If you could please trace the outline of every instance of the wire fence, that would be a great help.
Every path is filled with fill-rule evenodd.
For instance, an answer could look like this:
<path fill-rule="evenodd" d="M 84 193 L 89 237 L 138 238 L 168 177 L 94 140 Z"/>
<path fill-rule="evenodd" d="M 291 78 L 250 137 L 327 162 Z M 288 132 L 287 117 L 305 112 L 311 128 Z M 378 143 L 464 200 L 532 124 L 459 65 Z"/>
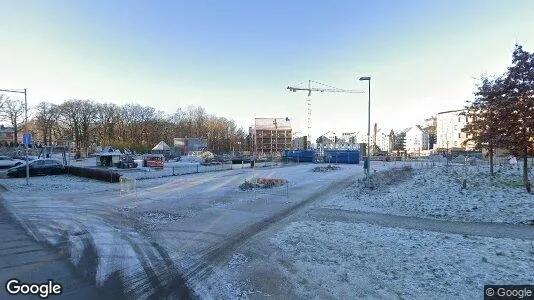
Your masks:
<path fill-rule="evenodd" d="M 413 167 L 430 167 L 442 165 L 473 166 L 485 167 L 490 165 L 489 157 L 484 159 L 473 157 L 468 157 L 460 155 L 461 156 L 451 157 L 435 156 L 427 157 L 407 158 L 403 158 L 399 160 L 395 160 L 388 162 L 399 166 L 410 165 Z M 523 158 L 501 157 L 495 157 L 493 161 L 494 166 L 514 166 L 523 167 Z M 531 169 L 534 168 L 534 157 L 527 157 L 527 168 Z"/>
<path fill-rule="evenodd" d="M 137 170 L 125 173 L 124 171 L 123 176 L 133 179 L 140 180 L 160 178 L 164 177 L 177 176 L 189 174 L 203 173 L 221 171 L 229 170 L 233 169 L 232 164 L 217 164 L 211 165 L 191 164 L 193 165 L 188 165 L 165 167 L 163 169 L 159 169 L 147 168 L 142 171 Z"/>

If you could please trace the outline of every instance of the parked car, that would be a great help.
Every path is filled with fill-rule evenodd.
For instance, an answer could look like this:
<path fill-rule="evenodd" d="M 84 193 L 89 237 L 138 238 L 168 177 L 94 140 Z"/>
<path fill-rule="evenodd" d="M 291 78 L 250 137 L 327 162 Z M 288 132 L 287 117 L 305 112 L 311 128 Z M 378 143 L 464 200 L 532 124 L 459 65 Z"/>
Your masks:
<path fill-rule="evenodd" d="M 26 162 L 18 159 L 15 159 L 11 157 L 5 156 L 0 156 L 0 168 L 10 168 L 16 166 L 21 165 L 25 163 Z"/>
<path fill-rule="evenodd" d="M 26 157 L 24 156 L 20 156 L 20 155 L 18 156 L 12 156 L 13 159 L 19 160 L 24 162 L 26 161 Z M 28 156 L 28 159 L 29 161 L 37 159 L 37 157 L 33 156 Z"/>
<path fill-rule="evenodd" d="M 29 176 L 50 175 L 55 175 L 64 173 L 65 168 L 59 161 L 52 159 L 37 159 L 29 162 Z M 18 166 L 11 168 L 7 170 L 7 175 L 10 177 L 22 177 L 26 176 L 26 163 Z"/>

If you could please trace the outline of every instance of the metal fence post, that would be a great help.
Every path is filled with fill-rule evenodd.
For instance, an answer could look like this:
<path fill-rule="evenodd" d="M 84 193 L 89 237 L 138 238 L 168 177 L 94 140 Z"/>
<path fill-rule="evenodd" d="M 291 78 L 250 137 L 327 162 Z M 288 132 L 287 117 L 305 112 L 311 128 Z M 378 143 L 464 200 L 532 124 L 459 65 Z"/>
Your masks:
<path fill-rule="evenodd" d="M 286 180 L 286 197 L 288 197 L 289 193 L 289 181 Z"/>

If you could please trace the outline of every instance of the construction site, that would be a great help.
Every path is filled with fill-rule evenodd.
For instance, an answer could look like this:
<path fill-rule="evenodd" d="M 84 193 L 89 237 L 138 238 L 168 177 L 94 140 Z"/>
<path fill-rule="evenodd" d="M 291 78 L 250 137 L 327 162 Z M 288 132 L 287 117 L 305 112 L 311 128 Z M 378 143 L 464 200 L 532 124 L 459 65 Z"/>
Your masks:
<path fill-rule="evenodd" d="M 3 205 L 33 238 L 64 254 L 72 267 L 99 288 L 114 287 L 115 299 L 253 298 L 264 299 L 263 295 L 276 298 L 312 298 L 316 295 L 334 294 L 339 299 L 362 290 L 355 287 L 361 278 L 379 278 L 380 282 L 400 293 L 404 282 L 391 280 L 388 269 L 403 272 L 404 262 L 393 260 L 393 265 L 379 264 L 377 271 L 357 273 L 362 262 L 355 253 L 364 253 L 372 259 L 362 261 L 371 271 L 380 258 L 375 251 L 393 243 L 402 250 L 396 257 L 411 249 L 423 249 L 415 255 L 422 269 L 412 275 L 424 281 L 439 262 L 431 261 L 424 255 L 437 247 L 425 244 L 430 233 L 415 235 L 411 229 L 427 230 L 426 223 L 433 224 L 432 236 L 455 233 L 481 235 L 467 227 L 459 226 L 448 218 L 459 218 L 466 222 L 492 219 L 492 213 L 477 207 L 492 207 L 463 197 L 464 193 L 484 193 L 477 187 L 487 183 L 480 181 L 461 188 L 461 193 L 447 197 L 467 171 L 475 173 L 486 166 L 449 165 L 440 159 L 367 162 L 367 170 L 359 164 L 367 158 L 361 145 L 371 136 L 350 132 L 338 135 L 324 127 L 324 133 L 312 141 L 311 94 L 320 92 L 355 93 L 360 92 L 329 87 L 312 87 L 310 80 L 307 87 L 288 87 L 288 91 L 306 91 L 306 132 L 297 148 L 290 117 L 256 118 L 249 130 L 250 149 L 247 161 L 244 153 L 221 155 L 210 152 L 210 143 L 200 138 L 175 138 L 173 148 L 163 141 L 155 144 L 149 153 L 140 154 L 106 146 L 85 157 L 73 156 L 71 148 L 47 146 L 29 149 L 30 165 L 45 158 L 63 161 L 64 171 L 52 176 L 33 176 L 25 178 L 7 178 L 5 171 L 0 171 Z M 527 197 L 518 197 L 514 206 L 503 206 L 498 208 L 515 216 L 510 222 L 527 222 L 529 216 L 521 213 L 531 200 Z M 441 198 L 412 205 L 413 199 L 435 199 L 430 183 L 446 182 L 440 189 Z M 450 247 L 462 255 L 469 255 L 472 246 L 463 239 Z M 445 216 L 441 221 L 418 218 L 424 213 Z M 511 267 L 488 267 L 488 272 L 507 270 L 518 276 Z M 364 295 L 394 296 L 386 291 L 376 292 L 368 289 Z M 501 198 L 514 190 L 507 186 L 499 192 Z M 502 226 L 506 234 L 513 235 L 526 228 L 510 230 Z M 461 208 L 466 201 L 474 208 L 466 213 Z M 465 271 L 466 280 L 472 280 L 478 275 Z M 27 149 L 18 149 L 16 154 L 24 158 Z M 464 270 L 470 270 L 470 265 L 457 262 Z M 447 274 L 453 271 L 446 265 L 440 264 Z M 516 256 L 525 261 L 525 255 L 519 252 Z M 494 254 L 480 248 L 489 258 Z M 0 270 L 0 279 L 8 276 Z M 502 169 L 506 175 L 514 170 Z M 516 249 L 526 247 L 518 242 Z M 467 294 L 473 290 L 463 286 Z M 324 285 L 324 278 L 328 278 L 328 286 Z"/>

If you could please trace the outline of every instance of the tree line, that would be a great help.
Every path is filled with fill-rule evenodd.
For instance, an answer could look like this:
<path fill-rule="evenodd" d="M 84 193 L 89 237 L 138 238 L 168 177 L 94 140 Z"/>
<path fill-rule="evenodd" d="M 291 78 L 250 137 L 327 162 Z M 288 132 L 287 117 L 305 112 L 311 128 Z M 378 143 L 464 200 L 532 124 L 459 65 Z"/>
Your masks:
<path fill-rule="evenodd" d="M 173 113 L 167 114 L 153 107 L 136 104 L 128 104 L 120 106 L 112 103 L 98 103 L 91 100 L 71 99 L 58 104 L 43 101 L 31 109 L 31 117 L 28 122 L 35 125 L 34 140 L 44 145 L 51 145 L 55 142 L 74 142 L 75 148 L 81 151 L 98 146 L 110 146 L 121 149 L 127 149 L 137 152 L 146 152 L 152 149 L 157 142 L 164 141 L 172 147 L 174 137 L 199 137 L 207 140 L 209 149 L 216 152 L 227 152 L 233 150 L 245 150 L 246 144 L 246 134 L 243 129 L 237 127 L 233 120 L 207 113 L 205 109 L 199 106 L 189 106 L 183 109 L 179 108 Z M 14 130 L 14 140 L 17 141 L 18 135 L 24 124 L 24 101 L 14 100 L 5 95 L 0 95 L 0 116 L 1 120 L 10 124 Z"/>
<path fill-rule="evenodd" d="M 513 155 L 523 159 L 523 179 L 526 189 L 530 192 L 531 186 L 528 176 L 528 157 L 534 155 L 534 53 L 526 52 L 521 45 L 515 45 L 511 64 L 504 73 L 496 76 L 483 76 L 477 86 L 474 101 L 468 101 L 464 115 L 471 119 L 464 129 L 472 136 L 468 141 L 472 141 L 478 149 L 487 148 L 490 159 L 490 172 L 493 176 L 493 157 L 496 149 L 506 149 Z"/>

